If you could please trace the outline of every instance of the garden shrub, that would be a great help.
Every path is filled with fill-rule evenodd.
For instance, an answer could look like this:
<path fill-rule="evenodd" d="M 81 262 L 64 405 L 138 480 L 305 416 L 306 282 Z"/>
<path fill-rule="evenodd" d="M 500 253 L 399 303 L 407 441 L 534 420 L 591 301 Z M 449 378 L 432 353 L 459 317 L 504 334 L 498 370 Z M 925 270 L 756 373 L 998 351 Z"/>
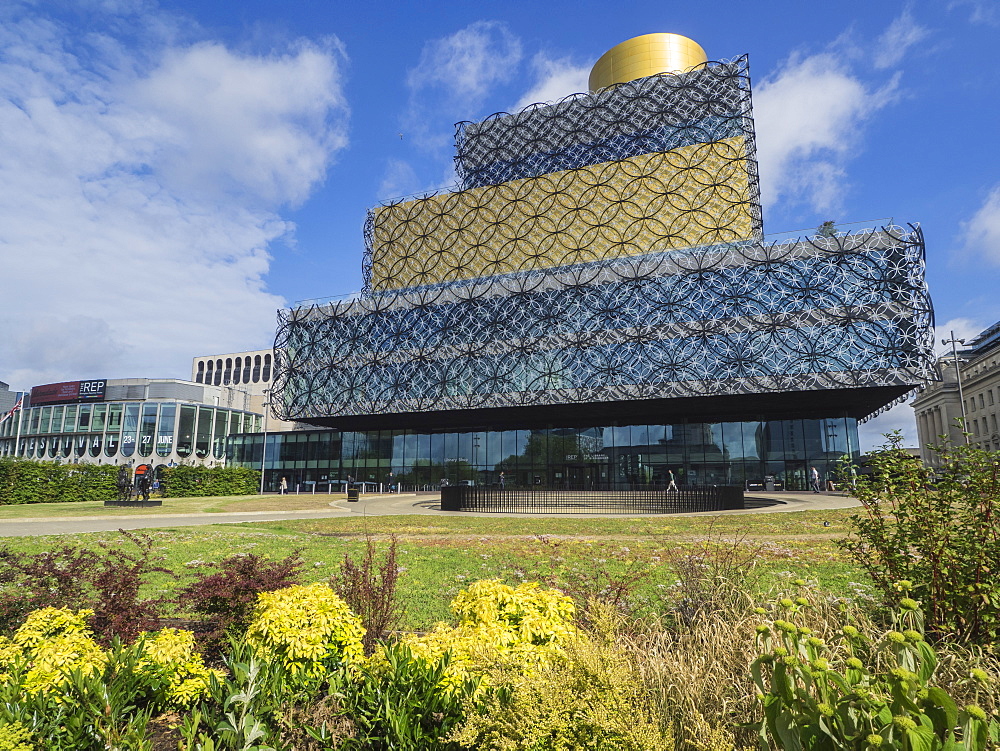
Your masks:
<path fill-rule="evenodd" d="M 365 552 L 359 563 L 346 552 L 339 571 L 329 581 L 334 590 L 362 620 L 365 631 L 363 642 L 366 654 L 372 654 L 377 643 L 391 631 L 398 628 L 405 613 L 399 599 L 398 588 L 400 569 L 397 563 L 397 539 L 392 535 L 383 558 L 377 555 L 375 540 L 366 536 Z"/>
<path fill-rule="evenodd" d="M 85 677 L 104 668 L 107 658 L 87 624 L 87 619 L 93 615 L 93 611 L 87 610 L 74 611 L 56 608 L 45 608 L 29 614 L 25 622 L 14 634 L 10 641 L 0 645 L 1 666 L 5 674 L 15 670 L 19 660 L 26 669 L 20 682 L 21 688 L 28 694 L 58 692 L 63 688 L 75 670 Z"/>
<path fill-rule="evenodd" d="M 183 464 L 175 467 L 168 467 L 163 470 L 161 487 L 164 497 L 197 497 L 251 495 L 259 493 L 260 487 L 260 471 L 245 467 L 208 467 Z"/>
<path fill-rule="evenodd" d="M 19 723 L 4 724 L 0 722 L 0 751 L 33 751 L 33 746 L 30 742 L 31 734 L 29 730 Z"/>
<path fill-rule="evenodd" d="M 203 656 L 195 651 L 195 640 L 193 632 L 171 628 L 166 628 L 153 633 L 143 633 L 134 648 L 139 657 L 138 668 L 140 672 L 151 677 L 162 677 L 166 683 L 162 699 L 164 704 L 180 707 L 189 706 L 207 693 L 212 676 L 221 679 L 226 675 L 223 671 L 210 669 L 205 665 Z"/>
<path fill-rule="evenodd" d="M 213 655 L 221 649 L 227 635 L 241 636 L 247 629 L 260 593 L 283 589 L 297 583 L 303 562 L 297 550 L 278 562 L 256 554 L 237 554 L 207 565 L 213 573 L 199 573 L 196 579 L 181 589 L 176 601 L 180 606 L 210 620 L 212 628 L 198 637 Z"/>
<path fill-rule="evenodd" d="M 442 691 L 455 691 L 467 680 L 480 674 L 485 666 L 500 662 L 526 667 L 548 661 L 559 654 L 560 644 L 577 632 L 573 624 L 574 605 L 571 599 L 556 590 L 543 588 L 536 583 L 526 583 L 513 587 L 496 580 L 485 580 L 474 583 L 457 595 L 450 606 L 458 618 L 457 626 L 440 623 L 425 634 L 404 636 L 400 641 L 417 657 L 433 665 L 447 653 L 449 657 L 441 685 Z M 377 650 L 371 661 L 376 665 L 384 660 L 383 652 Z"/>
<path fill-rule="evenodd" d="M 440 687 L 446 682 L 451 658 L 448 651 L 432 659 L 418 656 L 405 644 L 386 644 L 381 646 L 378 660 L 367 662 L 343 700 L 347 715 L 355 726 L 355 735 L 361 748 L 377 751 L 458 751 L 463 747 L 448 738 L 464 717 L 464 703 L 475 695 L 480 681 L 471 676 L 448 682 L 449 690 L 443 692 Z"/>
<path fill-rule="evenodd" d="M 117 470 L 115 465 L 68 464 L 3 456 L 0 460 L 0 505 L 10 505 L 36 503 L 102 501 L 115 497 Z"/>
<path fill-rule="evenodd" d="M 205 697 L 212 682 L 224 676 L 222 672 L 209 670 L 194 649 L 193 634 L 169 628 L 159 633 L 143 634 L 136 644 L 128 646 L 115 639 L 107 652 L 95 640 L 87 622 L 93 611 L 46 608 L 31 613 L 11 639 L 0 638 L 0 726 L 14 724 L 26 728 L 38 747 L 75 751 L 79 749 L 148 748 L 147 725 L 151 716 L 164 710 L 185 708 Z"/>
<path fill-rule="evenodd" d="M 650 692 L 631 657 L 616 645 L 613 629 L 590 635 L 581 633 L 563 642 L 561 656 L 538 666 L 529 673 L 504 665 L 486 669 L 486 688 L 474 702 L 466 702 L 467 720 L 451 737 L 464 747 L 492 751 L 516 751 L 523 748 L 538 751 L 561 751 L 565 749 L 613 749 L 617 751 L 673 751 L 674 743 L 670 730 L 657 715 Z M 607 622 L 608 614 L 596 613 L 595 620 Z"/>
<path fill-rule="evenodd" d="M 863 513 L 852 516 L 853 535 L 841 543 L 881 591 L 887 603 L 893 599 L 895 582 L 902 580 L 913 582 L 915 596 L 924 602 L 928 631 L 934 635 L 951 635 L 961 641 L 985 644 L 994 643 L 1000 635 L 1000 537 L 1000 454 L 963 445 L 938 448 L 940 466 L 932 471 L 901 448 L 902 437 L 895 433 L 881 450 L 874 453 L 869 465 L 870 474 L 857 476 L 852 494 L 863 504 Z"/>
<path fill-rule="evenodd" d="M 512 641 L 536 645 L 550 644 L 570 636 L 574 631 L 572 620 L 575 608 L 571 599 L 557 590 L 547 589 L 534 582 L 527 582 L 514 587 L 494 579 L 475 582 L 456 596 L 451 603 L 451 609 L 459 619 L 459 626 L 474 627 L 499 625 L 508 632 Z"/>
<path fill-rule="evenodd" d="M 359 664 L 364 658 L 362 642 L 364 630 L 359 619 L 326 583 L 307 585 L 296 585 L 270 593 L 261 593 L 246 634 L 246 641 L 259 659 L 280 664 L 290 675 L 308 680 L 316 678 L 339 665 Z"/>
<path fill-rule="evenodd" d="M 26 555 L 4 548 L 0 550 L 0 580 L 4 585 L 0 593 L 0 628 L 11 630 L 29 612 L 46 607 L 77 609 L 90 606 L 94 613 L 91 625 L 99 641 L 108 645 L 115 636 L 130 644 L 142 631 L 154 629 L 158 624 L 159 600 L 140 598 L 140 590 L 149 574 L 157 572 L 173 575 L 170 571 L 156 564 L 155 541 L 150 535 L 119 530 L 120 536 L 113 542 L 100 541 L 96 550 L 71 545 L 32 555 Z"/>
<path fill-rule="evenodd" d="M 761 654 L 750 667 L 766 716 L 761 726 L 761 740 L 786 750 L 869 749 L 916 751 L 963 748 L 967 751 L 980 751 L 997 738 L 997 724 L 976 704 L 959 708 L 945 690 L 933 684 L 938 658 L 933 648 L 923 639 L 923 622 L 918 603 L 907 596 L 901 599 L 894 629 L 883 634 L 874 644 L 859 630 L 847 623 L 830 643 L 790 619 L 810 604 L 805 597 L 780 599 L 777 605 L 783 617 L 757 627 Z M 979 680 L 989 680 L 984 673 Z"/>

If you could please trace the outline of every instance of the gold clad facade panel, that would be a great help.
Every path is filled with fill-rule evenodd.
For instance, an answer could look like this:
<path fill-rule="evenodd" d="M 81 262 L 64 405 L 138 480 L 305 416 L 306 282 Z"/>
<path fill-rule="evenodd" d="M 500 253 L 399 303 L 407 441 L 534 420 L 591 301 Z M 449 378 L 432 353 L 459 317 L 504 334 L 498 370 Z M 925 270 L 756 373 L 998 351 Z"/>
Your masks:
<path fill-rule="evenodd" d="M 375 210 L 370 220 L 371 246 L 371 289 L 379 291 L 580 263 L 664 250 L 748 239 L 754 236 L 753 210 L 744 137 L 736 137 L 587 167 L 388 205 Z"/>

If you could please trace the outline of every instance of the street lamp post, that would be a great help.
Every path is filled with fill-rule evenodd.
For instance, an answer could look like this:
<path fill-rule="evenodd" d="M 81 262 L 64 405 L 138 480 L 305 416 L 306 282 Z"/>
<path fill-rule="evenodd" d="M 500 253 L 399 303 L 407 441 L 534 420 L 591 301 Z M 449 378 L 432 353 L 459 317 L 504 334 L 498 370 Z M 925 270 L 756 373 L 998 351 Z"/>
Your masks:
<path fill-rule="evenodd" d="M 942 345 L 951 344 L 954 364 L 955 364 L 962 419 L 962 429 L 967 445 L 969 442 L 969 438 L 967 422 L 967 416 L 962 384 L 962 379 L 956 344 L 960 344 L 965 345 L 965 340 L 956 338 L 953 331 L 949 331 L 951 339 L 942 339 Z"/>
<path fill-rule="evenodd" d="M 264 389 L 263 393 L 265 400 L 262 405 L 264 409 L 263 432 L 260 487 L 260 495 L 264 495 L 265 472 L 266 458 L 267 422 L 270 405 L 269 397 L 270 389 Z"/>

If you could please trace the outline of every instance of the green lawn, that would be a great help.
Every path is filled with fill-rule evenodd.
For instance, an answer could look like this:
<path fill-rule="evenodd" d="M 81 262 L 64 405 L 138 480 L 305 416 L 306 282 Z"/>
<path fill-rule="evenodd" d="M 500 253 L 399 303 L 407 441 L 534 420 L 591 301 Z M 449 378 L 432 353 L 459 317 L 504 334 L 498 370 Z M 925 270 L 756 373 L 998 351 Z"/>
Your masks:
<path fill-rule="evenodd" d="M 96 517 L 107 516 L 237 512 L 241 511 L 328 510 L 332 501 L 345 501 L 346 495 L 340 494 L 267 495 L 167 498 L 162 499 L 162 506 L 131 508 L 104 506 L 103 502 L 49 503 L 9 505 L 0 505 L 0 520 L 67 517 Z"/>
<path fill-rule="evenodd" d="M 659 600 L 676 579 L 668 561 L 710 539 L 765 566 L 769 585 L 799 576 L 817 580 L 826 590 L 848 596 L 864 586 L 865 576 L 839 552 L 834 539 L 845 536 L 851 509 L 840 510 L 720 516 L 617 518 L 536 518 L 440 516 L 343 517 L 149 530 L 164 565 L 180 575 L 178 581 L 159 575 L 150 580 L 150 594 L 167 598 L 202 565 L 239 552 L 253 552 L 277 559 L 299 549 L 305 562 L 305 580 L 326 581 L 346 554 L 358 555 L 368 534 L 383 543 L 391 535 L 397 536 L 408 628 L 422 629 L 448 616 L 448 603 L 457 591 L 476 579 L 498 577 L 513 583 L 550 577 L 573 581 L 583 589 L 608 587 L 633 573 L 644 573 L 639 598 L 646 609 L 655 610 Z M 253 504 L 327 504 L 330 497 L 183 499 L 159 509 L 160 513 L 254 510 Z M 37 552 L 64 542 L 88 545 L 121 539 L 116 532 L 51 537 L 9 539 L 6 544 L 16 551 Z M 59 504 L 77 509 L 87 504 Z"/>

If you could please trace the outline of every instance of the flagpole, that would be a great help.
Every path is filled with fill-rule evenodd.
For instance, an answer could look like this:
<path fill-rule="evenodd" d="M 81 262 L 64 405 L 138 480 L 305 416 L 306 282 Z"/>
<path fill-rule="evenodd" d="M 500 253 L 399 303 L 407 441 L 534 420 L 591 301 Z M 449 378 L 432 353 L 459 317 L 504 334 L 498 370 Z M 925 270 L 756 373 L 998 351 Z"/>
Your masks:
<path fill-rule="evenodd" d="M 14 455 L 16 458 L 19 454 L 19 447 L 21 431 L 21 426 L 23 414 L 23 401 L 24 397 L 23 394 L 21 398 L 15 406 L 17 413 L 17 427 L 14 451 Z"/>

